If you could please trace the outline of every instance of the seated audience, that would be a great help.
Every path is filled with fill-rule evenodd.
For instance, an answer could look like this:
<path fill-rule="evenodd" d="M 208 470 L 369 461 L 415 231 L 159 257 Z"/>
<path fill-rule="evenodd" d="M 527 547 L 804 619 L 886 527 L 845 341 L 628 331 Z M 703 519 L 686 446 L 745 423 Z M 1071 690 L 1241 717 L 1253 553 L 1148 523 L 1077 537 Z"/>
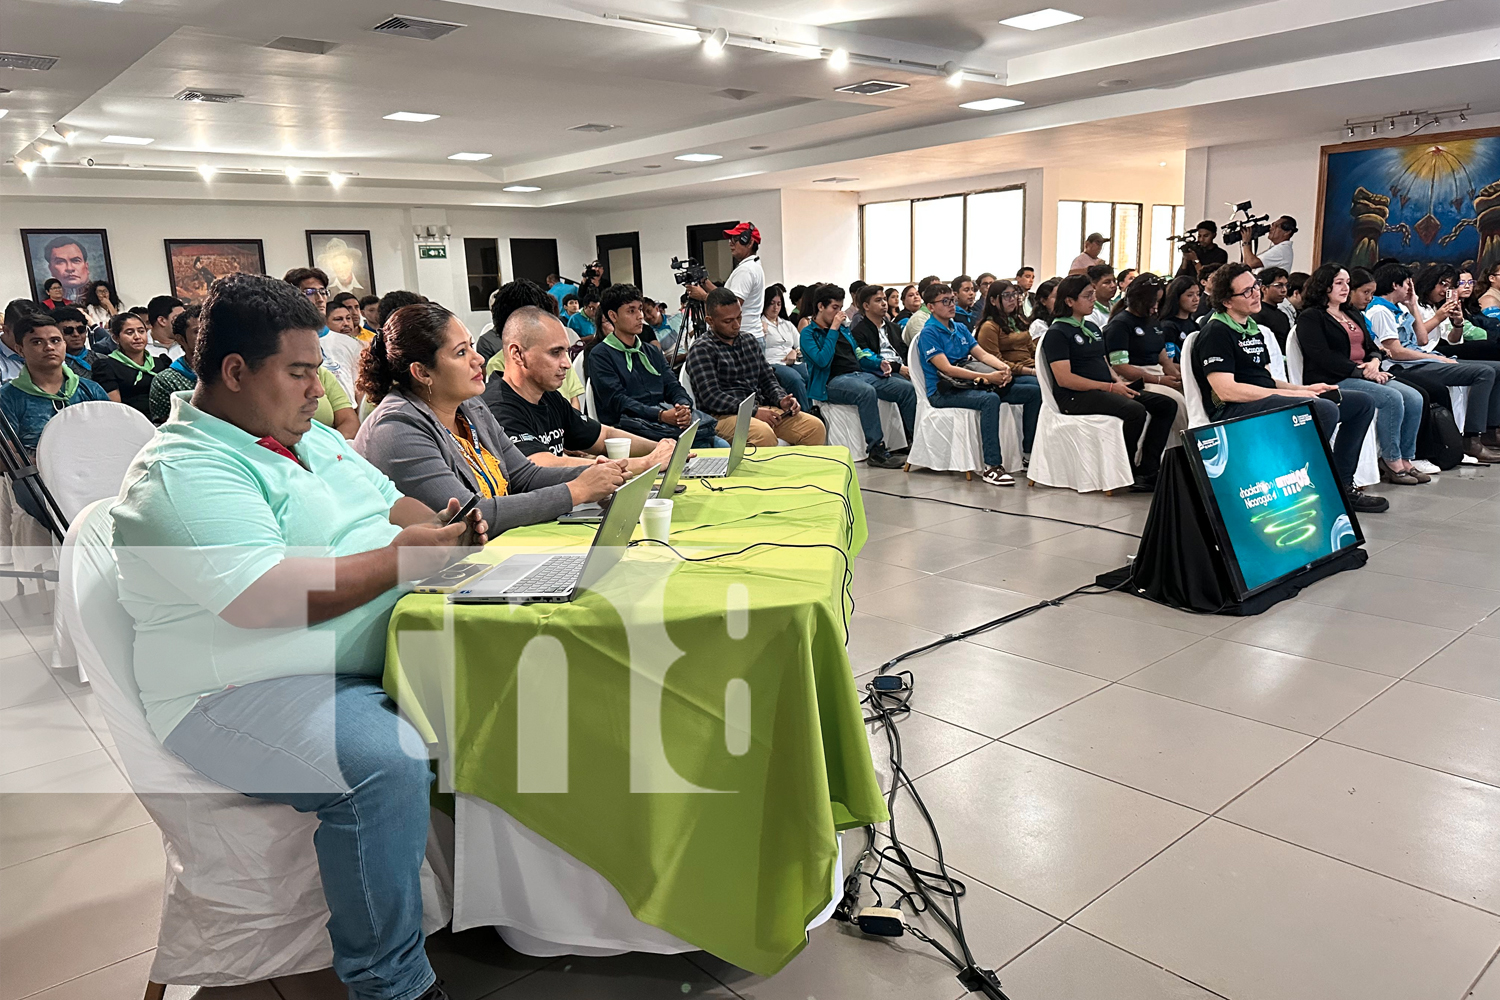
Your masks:
<path fill-rule="evenodd" d="M 72 304 L 65 296 L 62 282 L 55 278 L 49 278 L 44 282 L 43 287 L 44 296 L 39 303 L 43 310 L 47 312 Z"/>
<path fill-rule="evenodd" d="M 658 346 L 640 339 L 645 324 L 640 291 L 633 284 L 612 284 L 601 293 L 600 310 L 614 328 L 588 355 L 588 374 L 600 420 L 648 440 L 676 440 L 695 418 L 701 418 L 694 443 L 698 447 L 727 447 L 728 442 L 716 442 L 713 423 L 706 414 L 694 411 L 692 399 L 676 378 Z"/>
<path fill-rule="evenodd" d="M 96 280 L 87 285 L 83 298 L 82 307 L 90 328 L 107 328 L 110 321 L 120 308 L 118 295 L 108 281 Z"/>
<path fill-rule="evenodd" d="M 380 298 L 376 307 L 376 331 L 381 330 L 391 314 L 407 305 L 428 302 L 427 297 L 411 291 L 398 289 L 388 292 Z"/>
<path fill-rule="evenodd" d="M 165 748 L 210 779 L 262 800 L 282 803 L 320 818 L 316 844 L 334 971 L 355 995 L 444 1000 L 423 948 L 421 869 L 428 838 L 431 772 L 419 738 L 381 688 L 390 613 L 408 581 L 426 577 L 464 555 L 463 543 L 485 539 L 482 518 L 445 526 L 439 520 L 459 510 L 454 499 L 442 515 L 401 494 L 342 437 L 312 424 L 323 310 L 273 278 L 241 274 L 214 281 L 206 301 L 196 367 L 200 380 L 191 399 L 175 398 L 171 417 L 133 463 L 112 512 L 121 602 L 135 619 L 134 673 L 149 725 Z"/>
<path fill-rule="evenodd" d="M 1261 328 L 1271 330 L 1276 337 L 1279 345 L 1284 349 L 1295 318 L 1288 318 L 1280 305 L 1286 301 L 1288 286 L 1288 272 L 1282 267 L 1266 267 L 1257 274 L 1262 290 L 1262 308 L 1255 318 Z"/>
<path fill-rule="evenodd" d="M 1376 409 L 1375 425 L 1382 481 L 1396 485 L 1416 485 L 1430 481 L 1430 476 L 1413 468 L 1417 436 L 1425 406 L 1421 394 L 1414 388 L 1396 380 L 1382 368 L 1383 355 L 1363 323 L 1362 313 L 1350 307 L 1350 272 L 1336 264 L 1325 264 L 1312 273 L 1303 291 L 1304 310 L 1297 320 L 1295 334 L 1303 355 L 1303 381 L 1336 385 L 1344 396 L 1365 395 Z"/>
<path fill-rule="evenodd" d="M 148 398 L 147 414 L 153 424 L 161 425 L 170 415 L 173 393 L 192 390 L 196 386 L 197 376 L 191 366 L 200 325 L 201 307 L 194 305 L 179 313 L 173 323 L 173 339 L 184 352 L 154 378 Z"/>
<path fill-rule="evenodd" d="M 185 304 L 174 296 L 160 295 L 152 298 L 146 305 L 146 318 L 150 333 L 150 348 L 159 353 L 164 353 L 169 361 L 181 356 L 181 348 L 172 338 L 173 323 L 185 308 Z"/>
<path fill-rule="evenodd" d="M 562 307 L 564 299 L 570 295 L 576 296 L 579 291 L 578 285 L 569 282 L 552 273 L 546 277 L 546 291 L 553 299 L 558 308 Z"/>
<path fill-rule="evenodd" d="M 877 352 L 857 344 L 851 332 L 839 325 L 844 309 L 844 292 L 837 284 L 820 284 L 807 299 L 815 310 L 810 324 L 801 332 L 801 346 L 809 371 L 809 394 L 814 400 L 857 407 L 865 438 L 867 463 L 877 468 L 900 468 L 904 463 L 889 451 L 886 445 L 878 400 L 894 401 L 899 408 L 908 441 L 913 433 L 916 402 L 915 392 L 909 380 L 891 377 L 892 368 Z M 866 285 L 859 290 L 868 308 L 884 310 L 884 298 L 877 287 Z"/>
<path fill-rule="evenodd" d="M 344 301 L 331 301 L 327 307 L 325 323 L 331 334 L 339 334 L 358 341 L 357 334 L 359 330 L 357 302 L 351 293 L 342 293 L 338 298 Z"/>
<path fill-rule="evenodd" d="M 1111 367 L 1128 384 L 1140 383 L 1147 392 L 1159 393 L 1172 399 L 1178 407 L 1167 440 L 1168 447 L 1180 444 L 1179 432 L 1187 427 L 1187 403 L 1181 392 L 1181 373 L 1177 363 L 1166 349 L 1165 335 L 1157 324 L 1157 313 L 1164 289 L 1157 275 L 1148 273 L 1133 280 L 1125 292 L 1123 305 L 1103 328 L 1105 347 Z"/>
<path fill-rule="evenodd" d="M 1292 272 L 1288 275 L 1287 293 L 1286 298 L 1278 305 L 1287 316 L 1290 322 L 1294 323 L 1302 308 L 1302 293 L 1306 282 L 1310 275 L 1305 272 Z"/>
<path fill-rule="evenodd" d="M 780 384 L 794 396 L 804 412 L 811 408 L 807 392 L 806 367 L 799 349 L 800 336 L 796 325 L 784 318 L 786 305 L 785 290 L 781 284 L 773 284 L 765 289 L 761 325 L 762 337 L 761 341 L 765 356 Z"/>
<path fill-rule="evenodd" d="M 572 333 L 574 339 L 579 340 L 593 337 L 596 333 L 596 320 L 599 305 L 598 290 L 592 286 L 588 286 L 579 298 L 579 309 L 567 317 L 566 326 Z"/>
<path fill-rule="evenodd" d="M 358 307 L 360 326 L 359 331 L 354 335 L 363 343 L 368 344 L 379 330 L 379 311 L 380 297 L 370 294 L 358 299 Z"/>
<path fill-rule="evenodd" d="M 981 479 L 992 486 L 1013 486 L 1015 481 L 1004 469 L 999 437 L 999 406 L 1003 403 L 1022 405 L 1027 414 L 1024 421 L 1034 427 L 1041 396 L 1036 384 L 1016 384 L 1008 364 L 979 346 L 968 329 L 955 323 L 956 299 L 948 286 L 939 282 L 924 290 L 924 301 L 932 315 L 916 341 L 929 404 L 936 408 L 964 408 L 978 411 L 984 465 Z"/>
<path fill-rule="evenodd" d="M 570 368 L 567 335 L 559 320 L 546 310 L 529 305 L 511 313 L 501 332 L 506 365 L 498 377 L 492 377 L 483 391 L 484 402 L 521 453 L 540 466 L 570 467 L 594 465 L 595 458 L 572 457 L 566 452 L 583 453 L 595 457 L 604 455 L 606 437 L 621 437 L 631 441 L 631 456 L 626 471 L 633 476 L 656 464 L 665 467 L 675 443 L 672 439 L 656 441 L 606 426 L 578 412 L 557 392 Z"/>
<path fill-rule="evenodd" d="M 1469 296 L 1465 297 L 1466 312 L 1473 314 L 1478 318 L 1491 320 L 1500 325 L 1500 260 L 1496 260 L 1479 270 L 1478 280 L 1474 281 Z M 1487 327 L 1489 334 L 1488 339 L 1496 340 L 1494 324 Z"/>
<path fill-rule="evenodd" d="M 977 324 L 977 312 L 976 305 L 978 290 L 974 280 L 967 275 L 960 275 L 949 283 L 954 292 L 956 304 L 955 315 L 955 322 L 962 325 L 973 333 Z"/>
<path fill-rule="evenodd" d="M 895 286 L 884 289 L 887 301 L 887 311 L 888 321 L 899 329 L 897 319 L 902 307 L 901 300 L 902 288 Z"/>
<path fill-rule="evenodd" d="M 990 285 L 995 281 L 997 276 L 989 272 L 984 272 L 974 277 L 976 289 L 976 303 L 981 304 L 975 307 L 976 313 L 982 310 L 982 303 L 986 300 L 988 290 Z"/>
<path fill-rule="evenodd" d="M 914 310 L 902 328 L 903 339 L 908 347 L 923 331 L 932 314 L 929 306 L 928 291 L 933 285 L 942 283 L 936 275 L 930 275 L 920 280 L 917 285 L 918 308 Z"/>
<path fill-rule="evenodd" d="M 316 422 L 332 428 L 350 441 L 356 437 L 359 427 L 359 419 L 353 403 L 339 382 L 324 366 L 318 369 L 316 375 L 324 394 L 319 398 L 313 418 Z"/>
<path fill-rule="evenodd" d="M 355 438 L 355 447 L 405 495 L 431 505 L 442 505 L 449 496 L 465 504 L 476 495 L 481 498 L 478 509 L 492 537 L 513 527 L 553 520 L 578 504 L 602 500 L 625 481 L 625 462 L 607 461 L 551 469 L 533 463 L 517 449 L 483 401 L 483 363 L 464 325 L 442 305 L 425 303 L 405 307 L 393 315 L 362 361 L 361 382 L 366 396 L 377 403 Z"/>
<path fill-rule="evenodd" d="M 1029 266 L 1022 266 L 1016 273 L 1013 283 L 1021 293 L 1020 308 L 1023 315 L 1029 316 L 1036 309 L 1037 297 L 1032 290 L 1035 283 L 1036 275 L 1035 269 Z"/>
<path fill-rule="evenodd" d="M 1101 331 L 1110 319 L 1110 308 L 1114 301 L 1118 292 L 1118 281 L 1112 267 L 1107 264 L 1100 264 L 1089 268 L 1086 274 L 1094 289 L 1095 301 L 1089 320 Z"/>
<path fill-rule="evenodd" d="M 1298 404 L 1309 405 L 1325 438 L 1332 440 L 1335 471 L 1353 507 L 1358 513 L 1376 513 L 1388 510 L 1389 502 L 1352 485 L 1364 439 L 1375 412 L 1369 395 L 1350 393 L 1336 403 L 1320 397 L 1335 387 L 1325 384 L 1297 385 L 1275 379 L 1267 368 L 1271 353 L 1253 315 L 1259 311 L 1260 285 L 1252 270 L 1242 263 L 1221 265 L 1210 284 L 1208 298 L 1215 310 L 1201 331 L 1195 347 L 1193 376 L 1197 378 L 1210 419 L 1217 421 Z"/>
<path fill-rule="evenodd" d="M 1390 358 L 1389 369 L 1398 379 L 1423 391 L 1429 399 L 1448 400 L 1447 388 L 1466 385 L 1469 389 L 1464 422 L 1464 453 L 1482 462 L 1500 462 L 1500 361 L 1459 361 L 1418 345 L 1410 308 L 1415 296 L 1411 271 L 1399 263 L 1388 263 L 1377 268 L 1374 274 L 1374 295 L 1364 312 L 1372 337 Z M 1430 474 L 1436 467 L 1422 468 L 1419 460 L 1420 471 Z"/>
<path fill-rule="evenodd" d="M 1464 360 L 1500 360 L 1500 342 L 1490 342 L 1485 331 L 1474 324 L 1465 320 L 1462 301 L 1458 293 L 1459 272 L 1448 264 L 1430 264 L 1415 276 L 1416 307 L 1414 311 L 1415 327 L 1420 346 L 1426 347 L 1430 342 L 1442 354 Z"/>
<path fill-rule="evenodd" d="M 359 399 L 355 384 L 364 345 L 348 334 L 331 330 L 325 321 L 320 330 L 320 343 L 325 357 L 324 366 L 337 380 L 347 396 L 357 405 Z M 318 268 L 303 267 L 287 271 L 283 280 L 299 290 L 321 313 L 326 311 L 329 296 L 327 275 Z"/>
<path fill-rule="evenodd" d="M 1028 314 L 1029 320 L 1028 333 L 1033 342 L 1033 356 L 1036 341 L 1039 341 L 1050 327 L 1055 317 L 1053 311 L 1056 304 L 1056 290 L 1061 281 L 1061 278 L 1049 278 L 1038 287 L 1034 295 L 1034 305 Z"/>
<path fill-rule="evenodd" d="M 699 408 L 716 418 L 718 437 L 732 441 L 740 404 L 747 396 L 755 395 L 760 403 L 753 416 L 746 440 L 758 447 L 774 447 L 780 438 L 793 445 L 822 445 L 826 440 L 823 422 L 802 410 L 796 398 L 782 387 L 765 358 L 762 347 L 752 337 L 740 336 L 740 301 L 731 290 L 720 287 L 709 293 L 704 307 L 710 335 L 697 337 L 685 361 L 691 388 Z"/>
<path fill-rule="evenodd" d="M 499 379 L 505 363 L 505 354 L 501 348 L 500 332 L 510 316 L 518 309 L 531 306 L 555 315 L 556 300 L 540 286 L 526 279 L 518 279 L 501 286 L 491 297 L 491 332 L 481 336 L 475 348 L 484 357 L 487 338 L 493 338 L 488 345 L 494 347 L 494 352 L 486 361 L 484 371 L 486 383 Z M 580 409 L 585 398 L 585 386 L 579 366 L 570 367 L 558 392 L 576 409 Z"/>
<path fill-rule="evenodd" d="M 1023 451 L 1027 456 L 1031 452 L 1040 410 L 1040 389 L 1035 362 L 1035 341 L 1027 327 L 1020 305 L 1023 296 L 1020 288 L 1004 280 L 995 280 L 990 286 L 981 312 L 980 325 L 974 336 L 979 346 L 1005 363 L 1013 374 L 1013 385 L 1034 387 L 1037 391 L 1036 405 L 1026 405 L 1023 410 Z M 969 367 L 982 371 L 978 364 L 970 363 Z"/>
<path fill-rule="evenodd" d="M 8 382 L 16 377 L 25 367 L 25 361 L 19 350 L 19 345 L 14 338 L 13 329 L 23 316 L 47 316 L 46 312 L 31 298 L 13 300 L 6 304 L 3 316 L 3 326 L 0 326 L 0 383 Z"/>
<path fill-rule="evenodd" d="M 1154 492 L 1161 455 L 1178 411 L 1177 401 L 1163 394 L 1144 391 L 1144 383 L 1128 384 L 1108 363 L 1103 333 L 1092 321 L 1097 283 L 1087 275 L 1072 275 L 1062 280 L 1056 293 L 1056 318 L 1042 342 L 1056 403 L 1063 414 L 1105 414 L 1122 419 L 1124 440 L 1134 473 L 1134 490 Z"/>
<path fill-rule="evenodd" d="M 1178 360 L 1187 337 L 1200 328 L 1196 317 L 1202 296 L 1202 288 L 1196 275 L 1191 273 L 1178 273 L 1166 288 L 1161 304 L 1159 324 L 1169 355 Z"/>
<path fill-rule="evenodd" d="M 165 355 L 152 355 L 147 351 L 151 336 L 145 323 L 133 313 L 123 312 L 116 315 L 111 323 L 111 333 L 118 347 L 108 355 L 97 357 L 92 369 L 94 381 L 104 389 L 111 400 L 132 406 L 149 417 L 149 396 L 156 374 L 169 366 L 170 362 Z"/>
<path fill-rule="evenodd" d="M 86 400 L 105 400 L 109 398 L 103 389 L 93 381 L 79 376 L 66 362 L 66 341 L 57 323 L 49 314 L 37 312 L 22 316 L 15 322 L 13 332 L 21 346 L 24 362 L 22 370 L 0 390 L 0 408 L 18 433 L 22 444 L 29 453 L 34 453 L 46 423 L 64 407 Z"/>
<path fill-rule="evenodd" d="M 641 337 L 644 341 L 656 343 L 664 355 L 671 351 L 675 340 L 675 332 L 665 317 L 666 304 L 649 298 L 643 298 L 642 306 L 643 312 L 643 325 Z"/>
<path fill-rule="evenodd" d="M 899 294 L 900 309 L 895 315 L 896 325 L 902 330 L 904 344 L 910 342 L 904 335 L 905 328 L 911 316 L 922 308 L 922 302 L 920 292 L 917 285 L 912 284 L 904 287 Z"/>
<path fill-rule="evenodd" d="M 82 378 L 92 379 L 95 356 L 89 347 L 89 335 L 86 315 L 79 309 L 71 306 L 64 306 L 51 311 L 50 315 L 65 339 L 66 351 L 65 364 Z"/>
<path fill-rule="evenodd" d="M 856 319 L 849 331 L 856 345 L 870 351 L 888 363 L 892 374 L 903 377 L 908 375 L 907 368 L 895 345 L 900 343 L 900 332 L 888 318 L 888 301 L 883 289 L 878 286 L 867 285 L 854 296 Z"/>

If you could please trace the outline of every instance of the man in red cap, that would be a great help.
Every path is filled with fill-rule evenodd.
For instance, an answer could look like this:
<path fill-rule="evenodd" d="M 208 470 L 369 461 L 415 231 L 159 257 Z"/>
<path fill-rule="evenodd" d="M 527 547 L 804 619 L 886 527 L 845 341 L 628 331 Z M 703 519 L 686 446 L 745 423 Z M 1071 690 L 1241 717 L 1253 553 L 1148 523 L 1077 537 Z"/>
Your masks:
<path fill-rule="evenodd" d="M 762 235 L 752 222 L 744 221 L 723 232 L 730 242 L 730 250 L 735 266 L 724 287 L 733 292 L 742 304 L 741 333 L 753 336 L 757 342 L 764 342 L 761 322 L 764 304 L 765 276 L 758 255 Z M 689 287 L 688 292 L 695 299 L 706 300 L 709 293 L 716 287 L 711 280 L 707 280 L 700 286 Z"/>

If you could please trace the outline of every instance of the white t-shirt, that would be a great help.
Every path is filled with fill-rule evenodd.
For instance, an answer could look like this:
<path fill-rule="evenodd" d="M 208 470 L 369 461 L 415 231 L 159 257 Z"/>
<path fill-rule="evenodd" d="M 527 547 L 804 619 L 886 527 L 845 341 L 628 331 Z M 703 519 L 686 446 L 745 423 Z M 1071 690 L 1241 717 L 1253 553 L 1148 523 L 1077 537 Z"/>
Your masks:
<path fill-rule="evenodd" d="M 1261 261 L 1261 268 L 1279 267 L 1291 272 L 1293 263 L 1294 253 L 1291 238 L 1278 244 L 1274 244 L 1257 254 Z"/>
<path fill-rule="evenodd" d="M 1452 321 L 1445 318 L 1434 328 L 1429 331 L 1426 345 L 1418 343 L 1416 348 L 1434 353 L 1440 340 L 1448 340 L 1453 334 Z M 1424 303 L 1417 303 L 1417 313 L 1424 322 L 1430 321 L 1436 312 L 1437 308 Z"/>
<path fill-rule="evenodd" d="M 765 282 L 764 271 L 757 255 L 751 255 L 740 262 L 733 271 L 724 286 L 733 292 L 742 302 L 741 332 L 750 334 L 758 340 L 762 339 L 762 314 L 764 306 Z"/>
<path fill-rule="evenodd" d="M 786 319 L 779 319 L 773 326 L 767 326 L 763 323 L 763 347 L 766 360 L 771 364 L 786 364 L 785 359 L 790 351 L 800 345 L 800 335 L 795 326 Z"/>
<path fill-rule="evenodd" d="M 351 402 L 358 402 L 355 386 L 364 345 L 358 340 L 347 335 L 330 331 L 320 337 L 320 345 L 324 358 L 324 366 L 335 378 L 349 396 Z"/>

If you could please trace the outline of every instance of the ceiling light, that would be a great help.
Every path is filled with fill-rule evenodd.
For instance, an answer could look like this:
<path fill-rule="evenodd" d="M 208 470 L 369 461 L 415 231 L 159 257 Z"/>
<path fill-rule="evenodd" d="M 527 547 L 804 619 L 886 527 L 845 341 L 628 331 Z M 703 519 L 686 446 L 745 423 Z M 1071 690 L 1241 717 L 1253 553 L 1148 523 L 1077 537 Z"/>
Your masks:
<path fill-rule="evenodd" d="M 8 109 L 0 108 L 0 118 L 4 118 L 8 113 Z"/>
<path fill-rule="evenodd" d="M 1000 97 L 993 97 L 964 103 L 959 106 L 964 109 L 976 111 L 993 111 L 1023 105 L 1024 101 Z"/>
<path fill-rule="evenodd" d="M 291 181 L 296 181 L 302 172 L 299 169 L 294 167 L 287 167 L 285 171 L 287 178 Z"/>
<path fill-rule="evenodd" d="M 37 166 L 35 161 L 16 159 L 15 164 L 27 177 L 31 177 Z"/>
<path fill-rule="evenodd" d="M 459 152 L 446 157 L 450 160 L 465 161 L 480 161 L 491 158 L 492 154 L 487 153 Z"/>
<path fill-rule="evenodd" d="M 1159 161 L 1159 167 L 1164 168 L 1168 166 L 1167 161 Z"/>
<path fill-rule="evenodd" d="M 205 181 L 211 180 L 217 172 L 216 167 L 209 165 L 199 165 L 198 170 Z"/>
<path fill-rule="evenodd" d="M 144 146 L 154 142 L 153 138 L 119 135 L 106 135 L 101 141 L 106 143 Z"/>
<path fill-rule="evenodd" d="M 1075 21 L 1081 20 L 1082 16 L 1058 9 L 1048 8 L 1001 20 L 1000 24 L 1024 30 L 1035 31 Z"/>
<path fill-rule="evenodd" d="M 673 157 L 679 161 L 699 163 L 719 160 L 723 158 L 721 154 L 701 153 L 689 153 Z"/>
<path fill-rule="evenodd" d="M 1396 120 L 1392 117 L 1388 122 L 1389 131 L 1390 130 L 1394 131 L 1397 126 Z"/>
<path fill-rule="evenodd" d="M 963 81 L 963 68 L 955 61 L 950 60 L 942 65 L 941 70 L 946 77 L 950 86 L 957 87 L 961 85 Z"/>
<path fill-rule="evenodd" d="M 77 130 L 68 126 L 62 125 L 53 125 L 53 131 L 65 142 L 71 144 L 76 138 L 78 134 Z M 3 111 L 0 111 L 0 116 L 3 116 Z"/>
<path fill-rule="evenodd" d="M 505 186 L 502 191 L 513 193 L 533 193 L 541 190 L 539 186 L 523 185 L 518 185 Z"/>
<path fill-rule="evenodd" d="M 1468 120 L 1465 112 L 1460 112 L 1458 117 L 1461 123 L 1467 123 Z"/>
<path fill-rule="evenodd" d="M 341 188 L 346 181 L 346 177 L 341 173 L 335 171 L 328 174 L 328 180 L 331 186 L 336 189 Z"/>
<path fill-rule="evenodd" d="M 382 119 L 407 122 L 425 122 L 437 119 L 441 115 L 426 113 L 418 113 L 402 111 L 385 115 Z"/>
<path fill-rule="evenodd" d="M 848 67 L 850 62 L 850 57 L 848 51 L 843 48 L 836 48 L 829 54 L 828 61 L 830 68 L 837 70 L 842 70 Z"/>
<path fill-rule="evenodd" d="M 39 142 L 34 144 L 34 147 L 41 156 L 50 163 L 60 149 L 60 147 Z"/>
<path fill-rule="evenodd" d="M 1351 126 L 1347 128 L 1348 137 L 1353 138 L 1355 135 L 1355 129 Z"/>
<path fill-rule="evenodd" d="M 713 30 L 703 42 L 703 47 L 706 54 L 712 57 L 717 57 L 722 54 L 728 42 L 729 34 L 727 30 L 721 27 Z"/>

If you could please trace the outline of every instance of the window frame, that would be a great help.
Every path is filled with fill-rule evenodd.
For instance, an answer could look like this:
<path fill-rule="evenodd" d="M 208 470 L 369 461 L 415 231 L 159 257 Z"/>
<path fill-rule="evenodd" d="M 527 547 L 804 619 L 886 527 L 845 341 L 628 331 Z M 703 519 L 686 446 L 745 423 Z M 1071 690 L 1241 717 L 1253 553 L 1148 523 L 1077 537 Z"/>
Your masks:
<path fill-rule="evenodd" d="M 1087 206 L 1091 204 L 1109 204 L 1110 232 L 1103 234 L 1109 237 L 1112 247 L 1116 238 L 1115 225 L 1117 210 L 1120 206 L 1133 207 L 1136 211 L 1135 270 L 1141 270 L 1144 233 L 1149 225 L 1149 218 L 1146 213 L 1146 204 L 1142 202 L 1118 201 L 1100 199 L 1076 198 L 1058 199 L 1059 213 L 1063 204 L 1076 204 L 1080 206 L 1080 227 L 1074 245 L 1081 249 L 1072 253 L 1069 257 L 1076 257 L 1081 250 L 1084 238 L 1088 235 Z M 1057 243 L 1060 248 L 1063 244 L 1064 236 L 1059 230 L 1056 235 Z"/>
<path fill-rule="evenodd" d="M 912 273 L 910 277 L 886 283 L 886 275 L 880 278 L 888 286 L 913 284 L 918 278 L 915 273 L 917 237 L 915 219 L 915 206 L 919 203 L 962 197 L 962 211 L 958 238 L 963 269 L 961 273 L 971 273 L 971 263 L 968 258 L 969 197 L 978 195 L 1020 190 L 1021 194 L 1021 234 L 1022 258 L 1024 262 L 1027 220 L 1028 184 L 1022 183 L 951 192 L 919 198 L 897 198 L 861 203 L 859 232 L 860 246 L 860 280 L 871 281 L 867 268 L 867 255 L 868 241 L 865 210 L 867 206 L 906 202 L 909 208 L 909 239 L 908 260 Z"/>

